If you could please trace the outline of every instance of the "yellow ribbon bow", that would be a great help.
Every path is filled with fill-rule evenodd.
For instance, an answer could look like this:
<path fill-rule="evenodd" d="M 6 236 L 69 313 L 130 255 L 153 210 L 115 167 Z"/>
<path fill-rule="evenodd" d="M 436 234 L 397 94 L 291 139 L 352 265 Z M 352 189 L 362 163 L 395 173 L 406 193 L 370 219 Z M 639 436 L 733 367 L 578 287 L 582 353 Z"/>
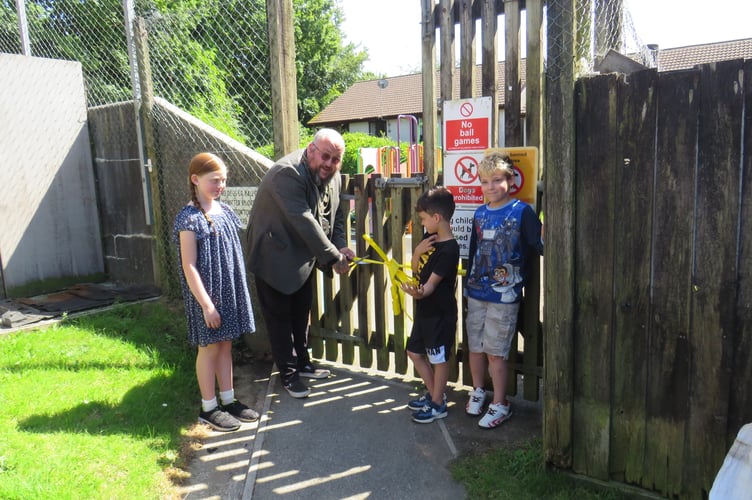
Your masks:
<path fill-rule="evenodd" d="M 404 309 L 405 301 L 404 293 L 400 286 L 404 283 L 408 283 L 414 286 L 418 286 L 418 280 L 414 277 L 406 273 L 403 269 L 409 269 L 410 266 L 401 264 L 392 258 L 388 258 L 386 254 L 375 242 L 368 234 L 363 234 L 363 238 L 383 260 L 381 261 L 363 258 L 354 258 L 350 265 L 352 268 L 360 264 L 365 264 L 369 263 L 385 265 L 389 274 L 392 299 L 392 303 L 395 315 L 398 315 Z"/>

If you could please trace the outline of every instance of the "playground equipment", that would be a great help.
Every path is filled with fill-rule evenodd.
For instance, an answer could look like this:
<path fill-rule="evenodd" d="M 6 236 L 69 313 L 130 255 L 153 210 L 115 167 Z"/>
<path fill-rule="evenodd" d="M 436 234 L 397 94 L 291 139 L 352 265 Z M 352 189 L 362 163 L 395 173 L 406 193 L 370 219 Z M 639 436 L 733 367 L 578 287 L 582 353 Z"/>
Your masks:
<path fill-rule="evenodd" d="M 409 138 L 408 153 L 405 176 L 410 177 L 415 175 L 424 171 L 423 164 L 423 149 L 418 140 L 418 122 L 416 117 L 412 115 L 398 115 L 397 122 L 398 152 L 400 149 L 401 144 L 400 123 L 404 120 L 408 120 L 409 132 Z"/>
<path fill-rule="evenodd" d="M 418 119 L 412 115 L 397 115 L 397 146 L 384 146 L 376 148 L 360 148 L 358 152 L 358 173 L 369 174 L 373 173 L 382 174 L 388 177 L 398 175 L 402 177 L 411 177 L 424 172 L 423 144 L 419 144 L 418 127 Z M 407 120 L 409 129 L 409 142 L 407 154 L 407 160 L 404 164 L 400 162 L 402 137 L 401 130 L 401 124 L 402 120 Z"/>

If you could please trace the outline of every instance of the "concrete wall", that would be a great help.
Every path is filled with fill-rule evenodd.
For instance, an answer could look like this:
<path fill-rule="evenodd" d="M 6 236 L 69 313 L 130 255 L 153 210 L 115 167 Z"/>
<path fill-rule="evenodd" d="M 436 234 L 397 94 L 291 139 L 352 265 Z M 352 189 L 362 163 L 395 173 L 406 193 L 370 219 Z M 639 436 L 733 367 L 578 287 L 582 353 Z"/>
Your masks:
<path fill-rule="evenodd" d="M 0 254 L 2 261 L 3 295 L 15 287 L 52 278 L 83 276 L 102 272 L 104 267 L 100 238 L 99 221 L 89 138 L 83 77 L 80 63 L 0 53 L 0 150 L 4 156 L 0 176 Z"/>
<path fill-rule="evenodd" d="M 105 262 L 105 270 L 111 280 L 126 283 L 156 283 L 154 234 L 152 225 L 147 222 L 148 208 L 144 200 L 144 191 L 149 198 L 149 192 L 142 182 L 142 166 L 139 157 L 135 112 L 133 101 L 91 108 L 88 115 L 91 140 L 94 152 L 94 164 L 97 180 L 101 221 L 102 240 Z"/>

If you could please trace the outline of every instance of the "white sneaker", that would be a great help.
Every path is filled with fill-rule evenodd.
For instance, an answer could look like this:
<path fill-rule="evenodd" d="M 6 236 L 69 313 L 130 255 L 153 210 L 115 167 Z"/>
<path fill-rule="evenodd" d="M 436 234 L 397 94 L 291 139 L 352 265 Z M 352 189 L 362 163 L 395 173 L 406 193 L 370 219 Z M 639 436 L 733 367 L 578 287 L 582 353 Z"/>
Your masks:
<path fill-rule="evenodd" d="M 486 413 L 477 424 L 481 427 L 489 429 L 497 427 L 510 418 L 512 414 L 511 405 L 505 405 L 501 403 L 490 404 Z"/>
<path fill-rule="evenodd" d="M 477 416 L 481 414 L 483 406 L 485 402 L 486 391 L 482 388 L 478 387 L 469 393 L 469 397 L 468 401 L 466 405 L 466 412 L 468 415 Z"/>

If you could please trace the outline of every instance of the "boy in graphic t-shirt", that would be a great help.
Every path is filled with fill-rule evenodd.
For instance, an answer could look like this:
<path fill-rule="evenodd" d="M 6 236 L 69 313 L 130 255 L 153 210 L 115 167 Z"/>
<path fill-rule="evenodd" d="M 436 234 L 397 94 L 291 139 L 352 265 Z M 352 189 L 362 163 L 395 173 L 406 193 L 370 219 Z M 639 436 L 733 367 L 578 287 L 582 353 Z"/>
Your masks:
<path fill-rule="evenodd" d="M 515 177 L 513 165 L 508 155 L 494 152 L 487 154 L 479 164 L 478 171 L 486 203 L 477 209 L 474 215 L 469 251 L 470 264 L 468 270 L 465 294 L 468 299 L 467 326 L 470 369 L 474 388 L 466 405 L 466 414 L 480 416 L 487 397 L 483 386 L 486 370 L 490 372 L 493 389 L 493 400 L 478 425 L 485 428 L 495 428 L 513 415 L 506 395 L 508 369 L 507 362 L 512 341 L 516 332 L 517 317 L 530 259 L 543 254 L 542 225 L 531 206 L 510 196 Z"/>

